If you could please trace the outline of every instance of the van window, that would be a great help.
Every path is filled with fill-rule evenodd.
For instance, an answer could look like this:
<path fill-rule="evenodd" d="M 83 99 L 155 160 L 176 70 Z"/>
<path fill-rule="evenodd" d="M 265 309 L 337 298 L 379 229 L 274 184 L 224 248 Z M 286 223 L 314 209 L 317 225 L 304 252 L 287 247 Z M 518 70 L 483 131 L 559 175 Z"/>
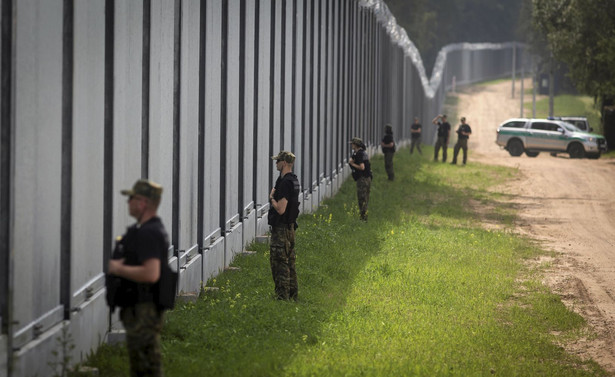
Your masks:
<path fill-rule="evenodd" d="M 558 131 L 559 126 L 557 124 L 544 122 L 536 122 L 531 125 L 531 128 L 536 130 L 553 131 Z"/>
<path fill-rule="evenodd" d="M 502 127 L 511 128 L 523 128 L 526 122 L 524 121 L 512 121 L 503 125 Z"/>

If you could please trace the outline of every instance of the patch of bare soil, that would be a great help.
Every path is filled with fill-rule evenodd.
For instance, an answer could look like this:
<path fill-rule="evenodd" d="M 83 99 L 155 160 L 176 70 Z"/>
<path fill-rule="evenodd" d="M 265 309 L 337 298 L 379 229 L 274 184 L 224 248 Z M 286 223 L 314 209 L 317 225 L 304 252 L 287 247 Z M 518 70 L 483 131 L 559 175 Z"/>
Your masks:
<path fill-rule="evenodd" d="M 512 157 L 504 150 L 495 144 L 497 126 L 507 119 L 520 116 L 519 81 L 515 89 L 516 98 L 512 98 L 511 81 L 485 86 L 476 86 L 464 93 L 459 93 L 459 116 L 465 116 L 473 131 L 469 141 L 469 162 L 475 161 L 488 164 L 496 164 L 518 168 L 521 174 L 520 179 L 498 188 L 498 191 L 510 194 L 515 207 L 519 212 L 515 227 L 519 233 L 539 241 L 543 247 L 554 250 L 558 256 L 550 261 L 544 281 L 562 300 L 569 308 L 583 316 L 597 336 L 592 336 L 564 346 L 570 351 L 585 359 L 591 358 L 605 368 L 611 375 L 615 374 L 615 160 L 609 159 L 591 160 L 587 159 L 575 160 L 563 154 L 553 158 L 549 153 L 542 153 L 537 157 Z M 449 119 L 455 130 L 459 120 Z M 525 80 L 525 87 L 530 87 L 531 81 Z"/>

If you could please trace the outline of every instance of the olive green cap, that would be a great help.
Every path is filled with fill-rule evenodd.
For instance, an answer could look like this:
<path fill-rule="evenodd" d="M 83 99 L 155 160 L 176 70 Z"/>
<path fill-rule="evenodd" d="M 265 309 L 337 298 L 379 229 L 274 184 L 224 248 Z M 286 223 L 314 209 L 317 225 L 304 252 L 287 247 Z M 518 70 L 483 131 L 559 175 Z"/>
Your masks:
<path fill-rule="evenodd" d="M 350 142 L 352 144 L 356 145 L 363 148 L 364 144 L 361 138 L 357 137 L 353 137 Z"/>
<path fill-rule="evenodd" d="M 133 185 L 132 189 L 121 190 L 121 194 L 126 196 L 139 195 L 151 199 L 156 200 L 160 199 L 163 190 L 162 186 L 156 183 L 149 180 L 144 179 L 140 179 Z"/>
<path fill-rule="evenodd" d="M 295 156 L 292 152 L 286 151 L 282 151 L 277 154 L 279 155 L 271 156 L 272 161 L 273 160 L 280 161 L 278 160 L 284 161 L 288 163 L 294 163 L 296 157 Z"/>

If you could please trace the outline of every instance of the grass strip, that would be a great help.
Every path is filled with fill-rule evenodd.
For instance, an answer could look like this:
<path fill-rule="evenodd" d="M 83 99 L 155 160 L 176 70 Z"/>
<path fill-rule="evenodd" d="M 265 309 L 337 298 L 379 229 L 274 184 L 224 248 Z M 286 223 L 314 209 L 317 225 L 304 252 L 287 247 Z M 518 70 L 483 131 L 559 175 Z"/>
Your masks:
<path fill-rule="evenodd" d="M 184 303 L 166 315 L 162 345 L 166 376 L 531 376 L 598 376 L 606 374 L 594 361 L 582 361 L 557 344 L 580 336 L 587 328 L 582 318 L 566 309 L 559 299 L 540 283 L 540 269 L 528 261 L 547 253 L 512 233 L 513 210 L 502 195 L 489 191 L 490 186 L 513 178 L 518 172 L 514 169 L 476 164 L 471 161 L 464 167 L 430 161 L 434 149 L 425 145 L 422 156 L 400 149 L 395 157 L 396 181 L 387 181 L 382 156 L 373 157 L 374 180 L 372 185 L 368 223 L 359 222 L 354 181 L 347 180 L 334 198 L 325 201 L 316 213 L 300 216 L 297 237 L 299 302 L 281 302 L 274 299 L 267 244 L 253 244 L 254 255 L 240 256 L 232 263 L 241 270 L 225 272 L 207 284 L 220 289 L 202 294 L 196 303 Z M 128 376 L 128 361 L 124 347 L 103 346 L 86 363 L 99 368 L 101 376 Z"/>

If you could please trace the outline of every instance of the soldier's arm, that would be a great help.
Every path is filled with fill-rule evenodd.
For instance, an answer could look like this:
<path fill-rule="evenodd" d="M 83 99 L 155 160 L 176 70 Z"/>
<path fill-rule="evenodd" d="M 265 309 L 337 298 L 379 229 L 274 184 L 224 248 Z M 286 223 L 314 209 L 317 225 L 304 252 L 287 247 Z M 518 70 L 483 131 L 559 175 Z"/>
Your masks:
<path fill-rule="evenodd" d="M 285 212 L 288 202 L 288 200 L 284 197 L 277 201 L 274 199 L 271 200 L 271 204 L 278 214 L 283 215 Z"/>
<path fill-rule="evenodd" d="M 123 259 L 117 260 L 109 260 L 109 273 L 127 279 L 140 283 L 154 283 L 158 281 L 160 276 L 160 259 L 156 258 L 149 258 L 142 264 L 144 265 L 136 266 L 125 265 Z"/>

